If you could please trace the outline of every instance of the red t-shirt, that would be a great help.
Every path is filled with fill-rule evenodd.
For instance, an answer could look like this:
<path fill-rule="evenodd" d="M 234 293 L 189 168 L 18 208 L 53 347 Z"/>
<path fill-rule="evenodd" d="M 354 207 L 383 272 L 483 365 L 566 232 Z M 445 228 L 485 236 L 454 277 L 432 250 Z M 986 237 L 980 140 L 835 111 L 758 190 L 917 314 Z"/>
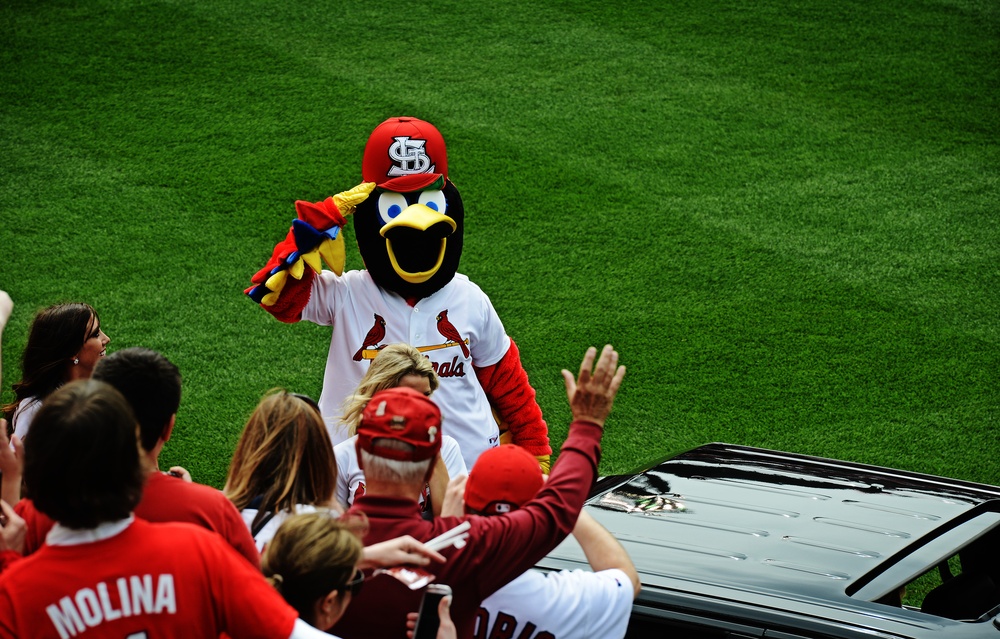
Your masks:
<path fill-rule="evenodd" d="M 199 527 L 184 523 L 153 524 L 137 519 L 124 530 L 106 539 L 73 545 L 46 545 L 32 555 L 11 565 L 0 577 L 0 639 L 19 637 L 66 639 L 183 637 L 217 639 L 223 631 L 234 639 L 249 637 L 288 638 L 298 615 L 255 569 L 216 536 Z"/>
<path fill-rule="evenodd" d="M 239 512 L 220 490 L 208 486 L 190 482 L 159 472 L 154 472 L 148 476 L 141 501 L 133 513 L 139 518 L 152 522 L 188 522 L 218 533 L 255 567 L 260 568 L 260 558 L 253 539 Z M 29 499 L 22 499 L 15 507 L 16 513 L 26 520 L 28 527 L 25 544 L 25 555 L 35 552 L 44 544 L 46 535 L 54 524 L 52 520 L 37 510 Z"/>

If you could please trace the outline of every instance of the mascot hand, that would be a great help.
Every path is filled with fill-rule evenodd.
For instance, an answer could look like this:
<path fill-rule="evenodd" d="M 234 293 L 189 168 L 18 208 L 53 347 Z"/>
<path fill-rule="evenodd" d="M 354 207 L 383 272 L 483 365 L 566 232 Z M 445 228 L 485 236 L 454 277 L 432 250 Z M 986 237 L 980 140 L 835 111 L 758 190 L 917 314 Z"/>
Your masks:
<path fill-rule="evenodd" d="M 339 275 L 343 273 L 345 262 L 345 250 L 341 230 L 347 223 L 346 216 L 352 214 L 357 205 L 366 200 L 375 187 L 375 183 L 367 182 L 317 203 L 296 200 L 295 204 L 298 217 L 293 223 L 292 233 L 294 237 L 298 255 L 302 261 L 289 267 L 290 274 L 297 279 L 301 277 L 302 262 L 309 267 L 318 274 L 322 269 L 321 259 L 326 262 L 332 271 Z"/>
<path fill-rule="evenodd" d="M 542 456 L 536 456 L 536 460 L 537 460 L 542 471 L 544 475 L 550 474 L 551 466 L 550 459 L 551 461 L 551 455 L 544 455 Z"/>
<path fill-rule="evenodd" d="M 254 285 L 245 290 L 246 294 L 284 321 L 296 321 L 307 300 L 313 273 L 306 274 L 306 265 L 315 273 L 321 272 L 323 260 L 338 275 L 343 273 L 345 262 L 344 242 L 341 231 L 347 222 L 345 216 L 352 213 L 357 205 L 364 201 L 375 188 L 375 183 L 364 183 L 318 203 L 295 201 L 297 216 L 283 241 L 277 244 L 267 264 L 250 279 Z"/>

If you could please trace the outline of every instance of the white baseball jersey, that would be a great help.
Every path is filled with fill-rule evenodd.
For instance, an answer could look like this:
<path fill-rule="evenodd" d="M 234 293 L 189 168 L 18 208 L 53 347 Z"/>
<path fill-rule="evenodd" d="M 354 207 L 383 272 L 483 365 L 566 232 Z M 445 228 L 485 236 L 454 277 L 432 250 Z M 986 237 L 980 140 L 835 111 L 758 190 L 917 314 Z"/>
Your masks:
<path fill-rule="evenodd" d="M 544 573 L 534 570 L 527 571 L 484 600 L 477 615 L 475 637 L 531 637 L 535 639 L 583 639 L 597 637 L 604 639 L 620 639 L 625 636 L 630 616 L 634 592 L 632 582 L 622 570 L 608 569 L 597 573 L 581 570 Z"/>
<path fill-rule="evenodd" d="M 356 447 L 357 435 L 338 444 L 334 448 L 337 470 L 337 483 L 335 493 L 335 498 L 338 503 L 350 507 L 353 503 L 359 488 L 364 486 L 364 474 L 359 464 Z M 441 456 L 451 478 L 468 473 L 467 467 L 461 453 L 459 445 L 455 439 L 449 436 L 442 436 Z M 424 502 L 423 494 L 421 494 L 420 505 Z"/>
<path fill-rule="evenodd" d="M 341 277 L 326 270 L 314 278 L 309 301 L 302 311 L 302 319 L 334 328 L 319 403 L 334 445 L 345 440 L 348 434 L 340 422 L 344 400 L 353 393 L 380 347 L 397 342 L 408 343 L 424 353 L 432 363 L 441 383 L 432 398 L 442 411 L 442 432 L 457 440 L 468 468 L 485 449 L 498 446 L 499 430 L 490 405 L 472 366 L 492 366 L 503 358 L 510 346 L 510 340 L 488 297 L 464 275 L 458 274 L 440 290 L 411 307 L 403 298 L 376 285 L 367 270 L 345 272 Z M 379 339 L 366 339 L 370 334 Z"/>

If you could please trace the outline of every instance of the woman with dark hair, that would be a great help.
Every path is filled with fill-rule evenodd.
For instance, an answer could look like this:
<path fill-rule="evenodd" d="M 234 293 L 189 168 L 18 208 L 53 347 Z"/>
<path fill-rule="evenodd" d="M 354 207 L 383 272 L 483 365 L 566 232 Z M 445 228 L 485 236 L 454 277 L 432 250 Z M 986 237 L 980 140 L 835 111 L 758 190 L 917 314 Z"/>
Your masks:
<path fill-rule="evenodd" d="M 57 388 L 70 381 L 90 378 L 97 363 L 105 354 L 110 339 L 101 329 L 99 317 L 90 304 L 70 303 L 51 306 L 39 312 L 33 321 L 22 359 L 22 380 L 12 386 L 15 396 L 14 402 L 3 407 L 4 412 L 10 415 L 14 434 L 24 440 L 34 417 L 44 399 Z"/>

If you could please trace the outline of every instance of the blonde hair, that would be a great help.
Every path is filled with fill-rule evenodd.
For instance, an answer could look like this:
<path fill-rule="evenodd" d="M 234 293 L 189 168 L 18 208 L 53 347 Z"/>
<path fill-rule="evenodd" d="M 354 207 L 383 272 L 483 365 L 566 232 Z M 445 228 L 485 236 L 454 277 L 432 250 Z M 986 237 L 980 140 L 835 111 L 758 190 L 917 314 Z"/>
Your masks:
<path fill-rule="evenodd" d="M 349 436 L 356 435 L 363 411 L 368 402 L 376 392 L 398 386 L 403 377 L 410 375 L 427 377 L 432 392 L 438 388 L 439 380 L 429 359 L 409 344 L 395 343 L 384 347 L 373 360 L 368 370 L 360 382 L 354 394 L 345 401 L 341 422 L 348 427 Z"/>
<path fill-rule="evenodd" d="M 261 566 L 263 574 L 288 603 L 298 611 L 300 618 L 315 626 L 315 603 L 332 591 L 340 589 L 352 579 L 363 552 L 361 537 L 367 529 L 367 523 L 363 516 L 339 520 L 326 513 L 318 512 L 291 516 L 283 522 L 262 555 Z"/>
<path fill-rule="evenodd" d="M 330 439 L 318 408 L 310 399 L 278 390 L 264 397 L 251 415 L 236 446 L 224 489 L 226 496 L 242 511 L 260 496 L 260 505 L 255 504 L 259 517 L 268 512 L 293 511 L 295 504 L 331 506 L 337 478 L 336 464 Z"/>

